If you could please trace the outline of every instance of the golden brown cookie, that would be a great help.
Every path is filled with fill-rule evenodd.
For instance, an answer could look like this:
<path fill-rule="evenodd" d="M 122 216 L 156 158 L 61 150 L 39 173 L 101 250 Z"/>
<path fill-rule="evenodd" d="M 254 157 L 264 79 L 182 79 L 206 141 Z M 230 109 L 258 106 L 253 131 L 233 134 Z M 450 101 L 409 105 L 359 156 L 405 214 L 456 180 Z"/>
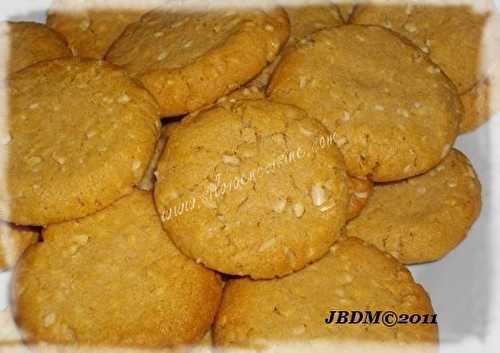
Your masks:
<path fill-rule="evenodd" d="M 33 228 L 13 225 L 0 221 L 0 271 L 8 269 L 14 266 L 21 255 L 29 246 L 37 242 L 39 237 L 39 231 Z"/>
<path fill-rule="evenodd" d="M 117 199 L 131 192 L 134 186 L 141 180 L 153 151 L 159 128 L 158 111 L 157 105 L 153 98 L 122 71 L 102 61 L 72 58 L 40 63 L 12 75 L 9 84 L 10 113 L 8 129 L 2 137 L 1 149 L 8 151 L 10 159 L 6 172 L 8 193 L 0 196 L 0 219 L 23 225 L 46 225 L 85 216 L 102 209 Z"/>
<path fill-rule="evenodd" d="M 423 175 L 401 182 L 376 186 L 373 193 L 361 215 L 347 225 L 347 235 L 358 237 L 393 255 L 403 263 L 412 264 L 433 261 L 441 258 L 451 251 L 463 240 L 479 214 L 481 206 L 481 188 L 480 183 L 468 159 L 457 150 L 452 150 L 448 156 L 438 167 Z"/>
<path fill-rule="evenodd" d="M 101 345 L 111 347 L 168 347 L 181 344 L 189 344 L 201 340 L 210 327 L 218 307 L 222 288 L 217 275 L 185 257 L 176 249 L 163 230 L 150 193 L 135 191 L 104 210 L 85 218 L 48 227 L 43 233 L 44 242 L 29 249 L 18 264 L 14 278 L 13 299 L 15 306 L 16 320 L 28 342 L 38 343 L 43 342 L 67 345 Z"/>
<path fill-rule="evenodd" d="M 348 212 L 348 219 L 351 220 L 357 217 L 361 212 L 366 205 L 370 196 L 373 191 L 373 183 L 369 180 L 365 180 L 349 177 L 348 180 L 348 186 L 350 197 Z"/>
<path fill-rule="evenodd" d="M 128 25 L 140 20 L 142 15 L 153 8 L 148 2 L 153 2 L 150 0 L 141 2 L 142 7 L 126 8 L 124 1 L 108 1 L 104 2 L 99 0 L 54 0 L 48 14 L 47 23 L 50 27 L 64 35 L 68 42 L 71 49 L 76 56 L 92 58 L 98 59 L 102 59 L 112 44 L 123 32 Z"/>
<path fill-rule="evenodd" d="M 19 71 L 33 64 L 43 61 L 72 56 L 71 52 L 66 43 L 63 37 L 43 24 L 32 22 L 2 22 L 0 25 L 0 42 L 2 52 L 7 47 L 10 51 L 1 53 L 0 64 L 5 65 L 2 69 L 6 68 L 6 73 L 9 74 Z M 8 45 L 2 46 L 9 41 Z M 0 74 L 1 77 L 6 75 Z"/>
<path fill-rule="evenodd" d="M 339 12 L 339 9 L 329 1 L 300 1 L 299 5 L 295 6 L 288 6 L 284 8 L 288 15 L 290 24 L 290 37 L 287 43 L 286 48 L 315 32 L 329 27 L 341 25 L 344 23 Z M 255 86 L 265 90 L 270 80 L 270 78 L 281 58 L 280 54 L 272 63 L 268 66 L 254 79 L 247 85 L 250 87 Z"/>
<path fill-rule="evenodd" d="M 222 347 L 259 348 L 267 352 L 332 352 L 337 351 L 348 352 L 400 352 L 404 351 L 421 352 L 426 350 L 411 350 L 412 345 L 428 345 L 429 351 L 434 351 L 437 344 L 437 325 L 427 324 L 410 324 L 387 327 L 382 324 L 327 324 L 331 311 L 392 311 L 398 315 L 407 314 L 432 315 L 433 311 L 429 297 L 421 286 L 415 283 L 410 273 L 393 258 L 357 239 L 340 240 L 323 259 L 301 271 L 280 279 L 261 281 L 242 279 L 233 280 L 226 284 L 221 305 L 214 327 L 215 344 Z M 376 344 L 385 344 L 386 350 L 378 350 L 384 347 Z"/>
<path fill-rule="evenodd" d="M 316 140 L 327 135 L 326 128 L 295 107 L 261 100 L 240 100 L 231 105 L 225 104 L 203 111 L 181 123 L 169 140 L 159 164 L 155 194 L 156 205 L 168 234 L 185 254 L 210 268 L 227 274 L 248 275 L 254 278 L 271 278 L 302 269 L 305 265 L 322 257 L 337 238 L 346 221 L 348 204 L 347 177 L 342 157 L 334 144 L 315 149 Z"/>
<path fill-rule="evenodd" d="M 319 119 L 333 134 L 335 141 L 343 153 L 349 174 L 359 178 L 368 178 L 378 182 L 399 180 L 423 173 L 438 164 L 448 153 L 458 133 L 458 124 L 462 117 L 462 107 L 454 86 L 422 52 L 386 29 L 373 26 L 348 25 L 321 31 L 315 34 L 307 41 L 297 44 L 296 48 L 287 52 L 274 73 L 268 92 L 272 100 L 296 105 L 308 112 L 310 116 Z"/>
<path fill-rule="evenodd" d="M 488 63 L 481 62 L 484 56 L 483 37 L 490 12 L 486 11 L 479 11 L 473 7 L 477 2 L 467 1 L 449 6 L 435 6 L 435 4 L 425 6 L 412 4 L 395 6 L 395 1 L 386 1 L 387 4 L 374 4 L 358 6 L 351 22 L 359 24 L 379 25 L 394 31 L 410 40 L 428 54 L 432 61 L 436 63 L 457 87 L 459 94 L 467 107 L 478 105 L 480 112 L 485 114 L 478 114 L 478 109 L 465 110 L 466 114 L 461 127 L 461 133 L 473 129 L 489 118 L 489 114 L 481 108 L 481 98 L 475 103 L 470 102 L 476 95 L 463 97 L 483 79 L 488 69 Z"/>
<path fill-rule="evenodd" d="M 213 11 L 199 9 L 198 12 L 183 12 L 172 5 L 148 13 L 142 17 L 140 22 L 130 25 L 118 41 L 113 45 L 106 58 L 113 63 L 122 66 L 134 76 L 140 78 L 145 85 L 159 101 L 162 114 L 167 117 L 180 115 L 200 109 L 243 85 L 259 73 L 267 63 L 272 62 L 288 38 L 289 32 L 288 20 L 285 11 L 276 9 L 266 12 L 258 10 L 235 10 L 229 9 Z"/>

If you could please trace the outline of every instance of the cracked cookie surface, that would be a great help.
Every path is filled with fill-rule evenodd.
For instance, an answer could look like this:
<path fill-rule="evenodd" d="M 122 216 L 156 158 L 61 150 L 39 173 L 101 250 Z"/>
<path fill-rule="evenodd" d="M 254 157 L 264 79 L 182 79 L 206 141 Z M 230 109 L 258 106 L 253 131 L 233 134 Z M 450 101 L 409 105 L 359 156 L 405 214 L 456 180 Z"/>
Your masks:
<path fill-rule="evenodd" d="M 305 265 L 322 257 L 337 238 L 346 221 L 348 202 L 347 177 L 342 157 L 333 142 L 329 145 L 314 145 L 318 138 L 328 136 L 327 130 L 318 122 L 295 107 L 262 100 L 241 100 L 202 111 L 182 122 L 176 129 L 167 143 L 165 152 L 159 163 L 155 196 L 156 204 L 167 233 L 185 254 L 213 269 L 227 274 L 246 275 L 256 278 L 270 278 L 287 274 L 302 269 Z"/>
<path fill-rule="evenodd" d="M 386 1 L 386 3 L 379 4 L 361 5 L 356 9 L 352 19 L 352 23 L 368 25 L 376 25 L 384 27 L 396 32 L 411 41 L 429 55 L 432 61 L 438 65 L 457 87 L 458 92 L 466 107 L 466 115 L 460 126 L 462 132 L 473 130 L 489 117 L 489 112 L 483 110 L 478 115 L 472 107 L 476 104 L 480 106 L 487 95 L 487 91 L 480 90 L 481 96 L 467 95 L 487 74 L 489 67 L 485 61 L 486 51 L 484 36 L 487 22 L 491 13 L 483 10 L 478 11 L 472 7 L 482 2 L 470 1 L 467 6 L 467 1 L 446 7 L 444 2 L 437 6 L 432 5 L 424 6 L 416 4 L 399 5 L 394 1 Z M 476 97 L 476 101 L 471 106 L 469 102 Z M 488 1 L 482 1 L 483 5 Z"/>
<path fill-rule="evenodd" d="M 214 341 L 217 346 L 225 347 L 258 348 L 264 351 L 294 352 L 298 351 L 317 352 L 345 351 L 354 352 L 378 351 L 390 351 L 394 343 L 394 351 L 407 351 L 402 347 L 412 344 L 428 344 L 429 352 L 434 351 L 438 339 L 436 325 L 398 325 L 394 326 L 353 324 L 340 325 L 336 324 L 327 325 L 324 319 L 330 316 L 330 310 L 372 310 L 393 311 L 398 314 L 408 313 L 425 315 L 433 312 L 430 300 L 424 289 L 414 281 L 410 273 L 392 257 L 357 239 L 351 238 L 336 243 L 328 255 L 301 271 L 280 279 L 261 281 L 246 279 L 231 280 L 225 285 L 222 302 L 214 326 Z M 369 349 L 360 349 L 364 343 L 369 344 Z M 414 351 L 424 352 L 423 346 Z"/>
<path fill-rule="evenodd" d="M 347 225 L 347 235 L 358 237 L 393 255 L 404 263 L 412 264 L 438 260 L 457 246 L 464 238 L 479 214 L 481 206 L 481 185 L 468 159 L 460 151 L 452 150 L 446 159 L 436 168 L 425 174 L 405 181 L 384 185 L 377 185 L 365 208 L 358 217 Z"/>
<path fill-rule="evenodd" d="M 289 33 L 288 19 L 286 13 L 280 9 L 266 11 L 254 10 L 248 11 L 227 9 L 223 10 L 198 10 L 193 13 L 166 6 L 143 15 L 140 21 L 129 26 L 122 36 L 112 47 L 106 57 L 111 62 L 124 67 L 132 75 L 139 78 L 159 101 L 163 117 L 174 116 L 192 112 L 212 103 L 218 98 L 230 93 L 256 76 L 267 64 L 273 60 L 287 40 Z"/>
<path fill-rule="evenodd" d="M 90 346 L 99 345 L 141 348 L 150 347 L 168 347 L 180 344 L 189 344 L 201 340 L 210 327 L 219 303 L 222 290 L 221 282 L 216 274 L 195 263 L 180 253 L 163 230 L 150 193 L 135 191 L 104 210 L 82 219 L 50 226 L 43 231 L 43 242 L 30 248 L 20 262 L 15 273 L 13 295 L 17 322 L 29 343 L 40 342 Z"/>
<path fill-rule="evenodd" d="M 21 70 L 33 64 L 43 61 L 56 59 L 64 57 L 71 57 L 72 54 L 63 37 L 43 24 L 32 22 L 2 22 L 0 25 L 0 49 L 9 48 L 10 52 L 0 53 L 0 65 L 4 65 L 7 73 L 13 73 Z"/>
<path fill-rule="evenodd" d="M 319 120 L 335 135 L 335 140 L 343 154 L 350 175 L 382 182 L 399 180 L 423 173 L 435 166 L 446 156 L 455 140 L 462 115 L 462 107 L 455 88 L 446 76 L 417 48 L 385 29 L 373 26 L 348 25 L 320 31 L 285 54 L 274 74 L 268 90 L 269 95 L 272 100 L 295 105 L 305 110 L 310 116 Z"/>
<path fill-rule="evenodd" d="M 125 72 L 105 62 L 96 60 L 71 58 L 39 63 L 12 75 L 7 89 L 0 92 L 7 95 L 10 101 L 9 125 L 0 145 L 9 154 L 10 158 L 6 172 L 7 193 L 0 195 L 0 219 L 23 225 L 45 225 L 81 217 L 102 209 L 117 199 L 131 192 L 134 185 L 138 183 L 143 175 L 153 151 L 159 128 L 158 106 L 151 95 L 127 76 Z"/>

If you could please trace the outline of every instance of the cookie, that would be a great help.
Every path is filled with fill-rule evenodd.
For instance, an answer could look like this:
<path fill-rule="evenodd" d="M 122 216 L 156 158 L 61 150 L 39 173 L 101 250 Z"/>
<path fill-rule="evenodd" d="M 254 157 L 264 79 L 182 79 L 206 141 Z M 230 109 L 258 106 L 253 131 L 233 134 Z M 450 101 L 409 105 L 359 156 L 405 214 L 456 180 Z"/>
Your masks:
<path fill-rule="evenodd" d="M 0 196 L 0 219 L 23 225 L 43 225 L 65 221 L 91 214 L 105 207 L 117 199 L 131 192 L 143 175 L 153 151 L 159 128 L 158 107 L 153 98 L 122 71 L 102 61 L 72 58 L 37 64 L 11 76 L 9 84 L 10 113 L 8 130 L 3 132 L 0 148 L 9 153 L 10 159 L 6 173 L 8 194 Z"/>
<path fill-rule="evenodd" d="M 147 168 L 142 179 L 139 183 L 137 187 L 141 190 L 145 191 L 149 191 L 153 190 L 155 179 L 154 173 L 155 173 L 159 160 L 164 150 L 165 145 L 169 137 L 173 131 L 179 123 L 177 122 L 170 122 L 162 127 L 159 139 L 156 143 L 155 149 Z"/>
<path fill-rule="evenodd" d="M 9 269 L 14 266 L 21 255 L 29 246 L 37 242 L 39 237 L 39 232 L 34 228 L 18 226 L 13 225 L 0 221 L 0 272 Z"/>
<path fill-rule="evenodd" d="M 464 95 L 483 79 L 488 65 L 483 59 L 483 36 L 490 12 L 476 11 L 472 5 L 477 5 L 476 1 L 448 6 L 435 6 L 435 4 L 424 6 L 410 4 L 402 6 L 395 6 L 395 1 L 387 1 L 388 5 L 374 4 L 359 6 L 352 18 L 352 23 L 384 26 L 410 40 L 428 54 L 432 61 L 436 63 L 457 87 L 459 95 L 464 99 Z M 469 131 L 489 117 L 489 115 L 472 115 L 466 115 L 461 127 L 462 132 Z M 486 64 L 486 68 L 481 66 Z M 470 96 L 465 98 L 470 100 Z"/>
<path fill-rule="evenodd" d="M 145 348 L 150 346 L 159 348 L 192 343 L 201 340 L 212 324 L 223 288 L 217 275 L 185 257 L 177 250 L 163 230 L 150 193 L 135 191 L 104 210 L 82 219 L 50 226 L 42 232 L 44 242 L 29 249 L 20 261 L 15 273 L 13 291 L 16 319 L 28 343 L 53 343 L 71 345 Z"/>
<path fill-rule="evenodd" d="M 290 37 L 286 45 L 288 47 L 317 31 L 330 27 L 341 25 L 344 23 L 337 7 L 329 1 L 308 1 L 301 1 L 299 5 L 295 6 L 288 6 L 284 8 L 288 15 L 290 24 Z M 260 88 L 264 88 L 268 85 L 270 78 L 281 58 L 281 54 L 268 66 L 254 79 L 247 86 L 255 86 Z"/>
<path fill-rule="evenodd" d="M 67 40 L 71 49 L 76 56 L 99 59 L 103 58 L 110 47 L 119 37 L 128 25 L 138 21 L 142 15 L 153 8 L 147 2 L 141 2 L 141 7 L 125 8 L 123 2 L 117 2 L 104 4 L 100 0 L 55 0 L 52 4 L 47 17 L 47 25 L 62 34 Z"/>
<path fill-rule="evenodd" d="M 389 351 L 414 351 L 410 348 L 425 348 L 417 345 L 425 345 L 433 352 L 437 345 L 437 326 L 429 324 L 412 324 L 387 327 L 381 324 L 327 324 L 326 320 L 330 317 L 330 311 L 352 310 L 391 311 L 399 315 L 406 314 L 432 315 L 433 311 L 429 297 L 421 286 L 415 283 L 410 273 L 393 258 L 357 239 L 352 238 L 337 243 L 329 254 L 316 263 L 299 272 L 280 279 L 264 281 L 255 281 L 248 279 L 235 279 L 226 284 L 221 305 L 214 327 L 214 338 L 216 346 L 225 347 L 256 348 L 268 352 L 327 352 L 340 351 L 344 352 Z"/>
<path fill-rule="evenodd" d="M 5 48 L 9 48 L 10 52 L 5 52 L 1 54 L 0 62 L 8 74 L 16 72 L 36 63 L 43 61 L 72 56 L 72 54 L 63 37 L 43 24 L 32 22 L 4 22 L 0 24 L 0 44 L 5 43 Z"/>
<path fill-rule="evenodd" d="M 251 80 L 255 76 L 265 67 L 267 63 L 272 62 L 288 38 L 289 28 L 287 17 L 283 10 L 270 10 L 266 12 L 258 10 L 234 10 L 230 9 L 210 11 L 206 9 L 200 9 L 195 12 L 186 12 L 168 4 L 161 8 L 150 12 L 142 17 L 140 21 L 129 26 L 123 34 L 112 47 L 106 57 L 110 62 L 122 66 L 135 77 L 139 77 L 160 103 L 162 115 L 166 117 L 176 116 L 195 111 L 213 102 Z"/>
<path fill-rule="evenodd" d="M 320 31 L 285 54 L 274 74 L 268 90 L 272 100 L 296 105 L 308 112 L 311 117 L 318 119 L 334 134 L 335 141 L 343 153 L 349 174 L 354 177 L 381 182 L 401 180 L 424 172 L 435 166 L 446 156 L 458 133 L 458 125 L 463 112 L 455 87 L 421 51 L 386 29 L 370 26 L 347 25 Z"/>
<path fill-rule="evenodd" d="M 373 191 L 373 183 L 368 180 L 363 180 L 350 177 L 348 179 L 348 188 L 350 197 L 349 201 L 348 212 L 348 219 L 351 220 L 357 217 L 361 212 L 366 205 L 370 196 Z"/>
<path fill-rule="evenodd" d="M 221 105 L 200 112 L 195 116 L 183 121 L 168 141 L 164 154 L 160 160 L 155 188 L 155 201 L 166 231 L 183 253 L 210 268 L 226 274 L 250 276 L 254 278 L 272 278 L 293 272 L 322 257 L 337 238 L 346 221 L 348 204 L 347 177 L 342 157 L 333 142 L 328 145 L 317 144 L 317 139 L 326 139 L 328 133 L 322 125 L 295 107 L 262 100 L 241 100 L 234 103 Z"/>
<path fill-rule="evenodd" d="M 402 262 L 409 264 L 428 262 L 440 259 L 452 250 L 463 240 L 479 214 L 481 206 L 481 186 L 474 171 L 467 158 L 457 150 L 452 150 L 446 159 L 436 168 L 425 174 L 402 182 L 376 186 L 373 193 L 361 215 L 347 225 L 347 235 L 358 237 L 391 254 Z"/>

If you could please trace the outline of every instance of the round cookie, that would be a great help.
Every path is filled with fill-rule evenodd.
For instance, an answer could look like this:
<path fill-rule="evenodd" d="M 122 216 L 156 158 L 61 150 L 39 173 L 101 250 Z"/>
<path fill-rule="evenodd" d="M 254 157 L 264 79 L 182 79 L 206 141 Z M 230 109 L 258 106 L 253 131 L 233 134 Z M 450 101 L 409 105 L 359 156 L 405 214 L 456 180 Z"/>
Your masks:
<path fill-rule="evenodd" d="M 481 187 L 476 175 L 467 158 L 457 150 L 452 150 L 448 156 L 438 167 L 423 175 L 401 182 L 376 186 L 373 193 L 361 215 L 347 225 L 347 235 L 358 237 L 391 254 L 402 262 L 409 264 L 428 262 L 440 259 L 457 246 L 464 238 L 479 214 L 481 206 Z"/>
<path fill-rule="evenodd" d="M 158 107 L 153 98 L 122 71 L 102 61 L 72 58 L 40 63 L 12 75 L 9 84 L 10 115 L 8 129 L 2 137 L 0 148 L 8 152 L 10 157 L 6 175 L 8 193 L 0 196 L 0 219 L 23 225 L 46 225 L 85 216 L 102 209 L 117 199 L 131 192 L 134 186 L 141 180 L 153 151 L 159 128 Z"/>
<path fill-rule="evenodd" d="M 397 314 L 409 314 L 432 315 L 433 311 L 430 300 L 423 288 L 415 283 L 410 273 L 393 258 L 355 238 L 339 241 L 323 259 L 299 272 L 280 279 L 264 281 L 253 281 L 249 279 L 230 280 L 225 286 L 222 301 L 214 327 L 214 341 L 217 346 L 261 349 L 266 352 L 330 352 L 337 351 L 348 352 L 385 351 L 396 352 L 407 351 L 419 347 L 423 353 L 424 344 L 431 351 L 435 351 L 438 339 L 436 325 L 412 324 L 387 327 L 382 324 L 328 324 L 324 321 L 330 317 L 330 311 L 354 310 L 383 311 L 392 311 Z"/>
<path fill-rule="evenodd" d="M 163 230 L 150 193 L 135 191 L 104 210 L 82 219 L 49 226 L 43 233 L 44 242 L 30 248 L 19 262 L 14 278 L 13 293 L 16 320 L 28 343 L 48 343 L 72 345 L 145 348 L 150 347 L 160 348 L 192 343 L 201 340 L 212 324 L 219 303 L 222 290 L 221 282 L 217 275 L 185 257 L 177 250 Z"/>
<path fill-rule="evenodd" d="M 28 227 L 16 226 L 0 221 L 0 272 L 9 269 L 14 266 L 19 258 L 28 247 L 38 241 L 39 233 L 36 229 Z"/>
<path fill-rule="evenodd" d="M 290 24 L 290 37 L 286 45 L 288 47 L 315 32 L 329 27 L 341 25 L 344 23 L 337 7 L 329 1 L 324 1 L 320 2 L 316 1 L 300 1 L 300 4 L 296 6 L 288 6 L 284 8 L 288 15 Z M 254 79 L 247 86 L 255 86 L 260 88 L 264 88 L 268 85 L 270 78 L 281 58 L 281 54 L 268 66 Z"/>
<path fill-rule="evenodd" d="M 159 164 L 155 194 L 156 204 L 167 232 L 182 252 L 208 267 L 227 274 L 248 275 L 254 278 L 272 278 L 293 272 L 322 257 L 337 238 L 346 221 L 348 201 L 347 178 L 342 157 L 333 143 L 323 148 L 315 148 L 316 140 L 327 135 L 326 128 L 295 107 L 261 100 L 242 100 L 232 104 L 220 105 L 200 112 L 195 116 L 183 121 L 170 138 Z"/>
<path fill-rule="evenodd" d="M 43 61 L 73 56 L 65 41 L 59 34 L 42 24 L 31 22 L 0 22 L 0 45 L 4 48 L 10 48 L 9 52 L 0 53 L 1 56 L 0 61 L 2 68 L 6 68 L 6 73 L 9 74 L 19 71 L 33 64 Z M 0 76 L 8 76 L 0 74 Z"/>
<path fill-rule="evenodd" d="M 274 74 L 268 90 L 272 100 L 296 105 L 321 121 L 332 133 L 344 156 L 349 174 L 362 179 L 366 178 L 380 182 L 400 180 L 425 172 L 438 164 L 448 153 L 458 133 L 458 124 L 462 117 L 462 108 L 454 86 L 422 52 L 391 32 L 380 27 L 348 25 L 320 31 L 285 54 Z"/>
<path fill-rule="evenodd" d="M 488 63 L 484 63 L 484 41 L 485 27 L 491 13 L 474 9 L 474 5 L 478 5 L 477 1 L 446 6 L 435 6 L 435 4 L 425 6 L 412 4 L 396 6 L 395 1 L 385 1 L 389 4 L 378 4 L 362 5 L 357 8 L 352 19 L 352 23 L 360 24 L 379 25 L 394 31 L 410 40 L 428 54 L 432 61 L 438 65 L 457 87 L 459 94 L 464 101 L 464 95 L 483 79 L 488 69 Z M 490 116 L 488 115 L 474 115 L 474 110 L 471 115 L 466 115 L 464 121 L 461 125 L 461 132 L 469 131 L 473 129 Z M 489 1 L 478 2 L 484 4 Z M 465 97 L 470 102 L 470 97 Z M 481 104 L 480 100 L 477 104 Z"/>
<path fill-rule="evenodd" d="M 153 8 L 152 1 L 141 1 L 141 5 L 133 8 L 124 8 L 124 1 L 108 1 L 104 2 L 99 0 L 54 0 L 47 16 L 47 25 L 65 36 L 75 56 L 99 59 L 103 58 L 110 47 L 119 37 L 128 25 L 140 20 L 142 15 Z"/>
<path fill-rule="evenodd" d="M 373 184 L 370 180 L 365 180 L 348 177 L 348 187 L 350 198 L 349 202 L 348 215 L 348 220 L 352 220 L 358 216 L 366 205 L 373 190 Z"/>
<path fill-rule="evenodd" d="M 210 10 L 204 8 L 195 12 L 182 12 L 172 4 L 150 12 L 143 16 L 140 21 L 129 26 L 122 36 L 112 47 L 106 57 L 111 62 L 123 67 L 134 76 L 139 78 L 160 103 L 162 115 L 167 117 L 176 116 L 195 111 L 211 103 L 249 81 L 261 71 L 267 63 L 272 62 L 288 38 L 289 32 L 288 20 L 285 12 L 279 9 L 266 11 L 256 10 Z"/>

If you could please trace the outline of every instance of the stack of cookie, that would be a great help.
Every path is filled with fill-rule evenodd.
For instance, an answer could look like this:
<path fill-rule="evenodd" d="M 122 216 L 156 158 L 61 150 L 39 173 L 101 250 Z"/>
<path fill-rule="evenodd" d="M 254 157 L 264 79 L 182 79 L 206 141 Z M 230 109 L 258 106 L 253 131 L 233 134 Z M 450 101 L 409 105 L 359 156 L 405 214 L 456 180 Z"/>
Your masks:
<path fill-rule="evenodd" d="M 1 92 L 10 105 L 2 114 L 9 118 L 0 138 L 0 156 L 8 156 L 0 198 L 0 264 L 5 268 L 16 265 L 12 288 L 12 312 L 27 344 L 64 345 L 71 350 L 113 348 L 166 349 L 208 341 L 218 347 L 289 351 L 356 351 L 396 349 L 436 350 L 438 338 L 431 302 L 425 290 L 415 282 L 404 265 L 440 260 L 465 238 L 481 209 L 481 185 L 467 157 L 453 147 L 457 136 L 478 126 L 489 116 L 488 91 L 493 65 L 480 69 L 480 38 L 491 13 L 448 7 L 333 4 L 301 1 L 299 6 L 224 7 L 195 1 L 175 2 L 155 0 L 140 8 L 97 7 L 99 2 L 56 0 L 46 23 L 4 23 L 1 34 L 10 40 L 11 50 Z M 336 311 L 388 312 L 428 319 L 404 325 L 365 324 L 329 325 L 329 315 Z"/>

